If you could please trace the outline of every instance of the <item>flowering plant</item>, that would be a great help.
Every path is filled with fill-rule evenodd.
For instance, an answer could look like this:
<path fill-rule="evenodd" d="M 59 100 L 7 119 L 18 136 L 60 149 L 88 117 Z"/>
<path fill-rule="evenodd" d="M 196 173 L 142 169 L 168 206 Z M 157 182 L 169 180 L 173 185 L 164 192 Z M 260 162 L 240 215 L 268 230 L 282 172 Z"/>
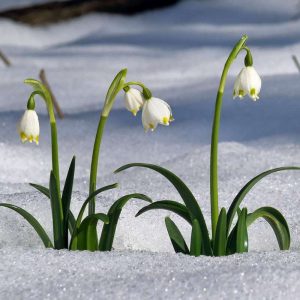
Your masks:
<path fill-rule="evenodd" d="M 229 56 L 225 64 L 221 78 L 216 100 L 212 131 L 211 146 L 210 173 L 210 193 L 211 215 L 212 235 L 210 237 L 207 225 L 198 202 L 192 193 L 183 181 L 173 173 L 166 169 L 156 165 L 141 163 L 134 163 L 123 166 L 114 172 L 116 173 L 134 167 L 143 167 L 156 171 L 169 180 L 179 193 L 184 203 L 183 204 L 170 200 L 164 200 L 155 202 L 141 209 L 137 214 L 138 216 L 150 210 L 157 209 L 161 209 L 168 210 L 178 215 L 187 221 L 191 226 L 191 240 L 190 247 L 188 247 L 179 229 L 169 216 L 165 218 L 165 222 L 169 236 L 175 252 L 179 252 L 196 256 L 202 255 L 215 256 L 221 256 L 236 253 L 248 252 L 248 228 L 253 222 L 259 218 L 264 218 L 271 226 L 276 236 L 278 242 L 279 248 L 283 250 L 289 249 L 290 243 L 290 236 L 288 224 L 283 216 L 279 211 L 272 207 L 262 207 L 249 214 L 246 207 L 240 208 L 242 202 L 245 197 L 256 184 L 265 177 L 273 173 L 286 170 L 300 170 L 298 167 L 284 167 L 272 169 L 264 172 L 251 179 L 240 191 L 236 196 L 227 211 L 224 207 L 219 211 L 218 196 L 218 144 L 222 101 L 228 72 L 231 65 L 238 55 L 242 50 L 246 51 L 245 62 L 245 66 L 238 75 L 234 85 L 234 89 L 233 96 L 242 98 L 247 94 L 255 101 L 259 98 L 259 94 L 261 87 L 261 80 L 253 66 L 253 61 L 250 49 L 246 45 L 247 36 L 243 36 L 234 47 Z"/>
<path fill-rule="evenodd" d="M 96 185 L 98 164 L 101 142 L 106 122 L 118 93 L 123 89 L 125 93 L 125 107 L 135 115 L 143 107 L 142 123 L 146 131 L 149 129 L 154 130 L 159 123 L 166 125 L 172 120 L 171 110 L 167 103 L 160 99 L 152 97 L 150 90 L 143 84 L 139 82 L 125 82 L 127 72 L 126 68 L 119 72 L 109 87 L 101 114 L 95 139 L 90 172 L 90 188 L 89 195 L 82 206 L 76 219 L 70 208 L 75 170 L 75 157 L 72 158 L 62 193 L 60 185 L 59 156 L 56 121 L 52 103 L 51 95 L 46 87 L 39 81 L 32 79 L 26 79 L 25 83 L 31 85 L 34 90 L 31 94 L 27 103 L 27 109 L 21 119 L 18 129 L 22 142 L 33 141 L 38 145 L 40 131 L 38 117 L 35 111 L 35 96 L 40 96 L 45 102 L 49 116 L 51 132 L 52 156 L 52 169 L 50 173 L 49 188 L 36 184 L 30 185 L 50 199 L 52 215 L 53 231 L 53 242 L 50 238 L 38 220 L 25 210 L 9 203 L 0 203 L 0 206 L 14 210 L 26 219 L 40 237 L 45 246 L 57 249 L 68 248 L 72 250 L 94 250 L 108 251 L 112 249 L 117 224 L 123 207 L 132 198 L 152 202 L 150 198 L 145 195 L 137 193 L 126 195 L 117 200 L 110 208 L 106 214 L 95 212 L 95 197 L 105 191 L 116 188 L 118 184 L 113 184 L 97 189 Z M 97 225 L 100 220 L 104 223 L 100 237 L 98 240 Z M 136 89 L 131 88 L 132 84 L 142 87 L 142 92 Z M 88 215 L 84 217 L 85 210 L 88 206 Z M 161 110 L 156 110 L 157 106 Z"/>

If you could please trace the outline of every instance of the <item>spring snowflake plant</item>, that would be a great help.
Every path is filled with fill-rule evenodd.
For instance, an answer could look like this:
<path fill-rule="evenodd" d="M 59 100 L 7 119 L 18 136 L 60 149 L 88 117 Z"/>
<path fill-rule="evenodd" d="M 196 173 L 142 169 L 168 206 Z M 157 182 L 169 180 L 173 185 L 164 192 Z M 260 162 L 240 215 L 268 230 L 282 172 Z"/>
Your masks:
<path fill-rule="evenodd" d="M 287 222 L 281 213 L 273 207 L 262 207 L 249 214 L 246 207 L 240 209 L 243 200 L 247 194 L 255 185 L 255 184 L 268 175 L 279 171 L 300 169 L 297 167 L 284 167 L 272 169 L 264 172 L 251 179 L 240 191 L 236 196 L 227 211 L 224 207 L 219 211 L 218 198 L 218 145 L 220 121 L 222 105 L 222 100 L 228 71 L 231 65 L 240 52 L 246 50 L 245 62 L 245 66 L 238 75 L 234 85 L 234 89 L 233 96 L 242 98 L 248 94 L 255 102 L 258 98 L 261 87 L 261 80 L 253 66 L 252 56 L 250 50 L 246 45 L 247 36 L 243 36 L 240 40 L 234 47 L 229 56 L 225 64 L 221 78 L 216 100 L 212 132 L 211 147 L 210 172 L 210 196 L 212 233 L 211 238 L 204 217 L 195 197 L 183 181 L 170 171 L 166 169 L 156 165 L 141 163 L 136 163 L 125 165 L 114 172 L 119 172 L 134 167 L 141 167 L 151 169 L 159 173 L 171 182 L 178 192 L 183 200 L 184 204 L 169 200 L 157 201 L 143 208 L 138 212 L 137 216 L 154 209 L 161 209 L 168 210 L 178 215 L 187 221 L 191 226 L 191 238 L 190 247 L 188 247 L 179 229 L 173 221 L 168 217 L 165 218 L 165 223 L 174 251 L 195 256 L 203 255 L 212 256 L 221 256 L 248 251 L 248 237 L 247 228 L 255 221 L 259 218 L 264 218 L 271 226 L 276 236 L 280 249 L 285 250 L 290 248 L 290 234 Z"/>
<path fill-rule="evenodd" d="M 90 188 L 88 198 L 84 201 L 76 219 L 70 209 L 75 169 L 75 157 L 72 158 L 62 193 L 60 185 L 59 158 L 56 122 L 50 93 L 42 83 L 33 79 L 26 79 L 25 83 L 31 85 L 34 90 L 31 94 L 27 103 L 27 108 L 18 126 L 21 142 L 33 141 L 38 144 L 40 131 L 38 117 L 35 111 L 35 96 L 40 96 L 45 102 L 49 116 L 51 132 L 52 156 L 52 169 L 50 175 L 49 188 L 35 184 L 30 185 L 50 199 L 53 225 L 53 241 L 48 235 L 39 222 L 29 213 L 23 209 L 14 205 L 0 202 L 0 206 L 6 207 L 17 212 L 29 222 L 41 239 L 45 247 L 57 249 L 111 251 L 118 221 L 123 207 L 130 199 L 139 199 L 152 203 L 151 199 L 143 194 L 136 193 L 123 196 L 112 205 L 106 214 L 95 212 L 95 197 L 105 191 L 116 188 L 117 184 L 110 185 L 97 189 L 97 172 L 101 141 L 107 119 L 113 106 L 117 95 L 121 90 L 125 90 L 125 107 L 135 115 L 139 109 L 143 107 L 143 115 L 142 119 L 145 130 L 153 129 L 160 123 L 167 126 L 172 119 L 172 113 L 167 103 L 160 99 L 152 97 L 150 90 L 143 84 L 139 82 L 124 82 L 128 71 L 124 69 L 119 72 L 109 87 L 101 114 L 97 131 L 93 150 L 90 174 Z M 100 237 L 98 239 L 97 224 L 100 220 L 104 223 Z M 142 91 L 132 88 L 132 85 L 140 86 Z M 88 206 L 88 216 L 83 216 Z M 162 111 L 157 111 L 155 107 L 159 107 Z"/>

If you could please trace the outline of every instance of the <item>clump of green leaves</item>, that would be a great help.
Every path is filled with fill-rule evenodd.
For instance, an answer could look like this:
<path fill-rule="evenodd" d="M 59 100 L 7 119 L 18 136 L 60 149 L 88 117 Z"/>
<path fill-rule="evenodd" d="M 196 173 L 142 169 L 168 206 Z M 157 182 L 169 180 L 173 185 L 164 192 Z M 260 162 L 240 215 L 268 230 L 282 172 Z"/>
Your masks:
<path fill-rule="evenodd" d="M 300 170 L 298 167 L 283 167 L 269 170 L 258 175 L 249 181 L 240 191 L 234 199 L 228 210 L 224 208 L 219 209 L 218 200 L 218 143 L 222 104 L 222 100 L 228 72 L 231 65 L 238 55 L 243 50 L 247 52 L 244 60 L 245 66 L 239 74 L 235 82 L 233 96 L 241 98 L 248 94 L 255 101 L 258 99 L 261 86 L 261 80 L 253 66 L 253 60 L 250 49 L 246 45 L 247 36 L 243 36 L 237 43 L 232 50 L 225 64 L 221 78 L 216 100 L 213 124 L 212 129 L 210 171 L 210 189 L 211 217 L 212 231 L 210 236 L 207 225 L 200 207 L 196 199 L 192 193 L 182 180 L 170 171 L 159 166 L 148 164 L 139 163 L 129 164 L 119 168 L 116 172 L 122 171 L 132 167 L 142 167 L 154 170 L 162 175 L 171 182 L 180 195 L 184 204 L 179 203 L 171 200 L 166 200 L 155 202 L 143 208 L 138 212 L 137 216 L 154 209 L 163 209 L 168 210 L 178 215 L 187 221 L 191 226 L 191 242 L 189 248 L 186 243 L 179 229 L 173 221 L 168 217 L 165 220 L 168 233 L 175 252 L 179 252 L 195 256 L 203 255 L 212 256 L 221 256 L 236 253 L 248 252 L 248 227 L 259 218 L 264 218 L 271 226 L 277 239 L 280 250 L 287 250 L 290 246 L 290 234 L 288 225 L 284 217 L 279 211 L 272 207 L 263 207 L 259 208 L 253 212 L 249 213 L 246 207 L 240 208 L 243 200 L 249 191 L 263 178 L 273 173 L 286 170 Z"/>
<path fill-rule="evenodd" d="M 272 207 L 263 207 L 259 208 L 252 213 L 248 213 L 247 208 L 240 209 L 243 199 L 258 182 L 266 176 L 276 172 L 287 170 L 300 170 L 300 168 L 294 167 L 286 167 L 273 169 L 262 173 L 255 177 L 246 184 L 235 197 L 228 210 L 222 208 L 219 213 L 216 231 L 215 238 L 211 239 L 209 234 L 207 225 L 200 207 L 195 197 L 183 181 L 173 173 L 166 169 L 156 165 L 140 163 L 133 163 L 121 167 L 115 172 L 120 172 L 133 167 L 141 167 L 153 170 L 166 178 L 175 188 L 178 192 L 184 204 L 171 200 L 156 201 L 141 209 L 136 216 L 138 216 L 150 210 L 161 209 L 170 211 L 176 214 L 188 222 L 191 226 L 191 241 L 190 246 L 187 245 L 184 238 L 179 229 L 169 216 L 165 218 L 166 227 L 175 252 L 178 252 L 195 256 L 203 255 L 212 256 L 221 256 L 236 253 L 248 252 L 248 227 L 259 218 L 264 218 L 271 226 L 276 236 L 280 250 L 288 250 L 290 246 L 290 234 L 288 225 L 284 217 L 279 211 Z"/>
<path fill-rule="evenodd" d="M 98 162 L 101 141 L 106 121 L 114 103 L 116 96 L 123 88 L 133 84 L 142 85 L 144 90 L 148 90 L 144 85 L 138 82 L 126 83 L 125 81 L 127 70 L 125 69 L 119 72 L 114 79 L 109 87 L 101 114 L 96 135 L 91 165 L 90 186 L 90 193 L 86 200 L 84 201 L 76 219 L 70 208 L 71 204 L 75 169 L 75 156 L 73 158 L 68 171 L 63 190 L 61 194 L 60 182 L 58 150 L 58 143 L 56 121 L 50 92 L 47 89 L 41 82 L 34 79 L 28 79 L 24 81 L 33 87 L 34 91 L 30 95 L 27 105 L 26 118 L 23 118 L 20 134 L 22 141 L 35 141 L 38 145 L 39 133 L 39 127 L 38 118 L 35 112 L 35 96 L 40 96 L 45 102 L 48 111 L 51 133 L 52 157 L 52 170 L 50 174 L 49 187 L 45 187 L 37 184 L 30 185 L 50 199 L 52 216 L 53 230 L 53 239 L 51 239 L 37 219 L 28 212 L 21 208 L 8 203 L 0 203 L 0 206 L 9 208 L 20 214 L 34 229 L 42 241 L 46 248 L 60 249 L 100 251 L 111 251 L 119 218 L 123 208 L 130 199 L 137 199 L 152 202 L 150 198 L 145 195 L 136 193 L 123 196 L 114 202 L 106 214 L 102 213 L 96 213 L 95 208 L 95 197 L 101 193 L 117 187 L 117 183 L 97 189 L 96 185 Z M 97 225 L 99 221 L 104 223 L 100 235 L 98 239 Z M 87 216 L 85 214 L 87 206 L 89 209 Z M 28 110 L 30 110 L 29 117 L 32 119 L 28 120 Z"/>

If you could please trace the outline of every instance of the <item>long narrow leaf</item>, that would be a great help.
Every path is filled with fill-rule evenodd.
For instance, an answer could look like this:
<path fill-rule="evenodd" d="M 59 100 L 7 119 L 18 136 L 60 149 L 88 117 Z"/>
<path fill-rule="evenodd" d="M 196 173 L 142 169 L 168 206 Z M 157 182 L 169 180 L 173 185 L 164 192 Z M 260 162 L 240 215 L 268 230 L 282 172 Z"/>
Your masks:
<path fill-rule="evenodd" d="M 170 211 L 175 213 L 184 219 L 192 225 L 192 222 L 190 218 L 190 215 L 185 205 L 182 204 L 171 200 L 163 200 L 161 201 L 157 201 L 146 206 L 141 209 L 136 215 L 136 217 L 148 211 L 156 209 L 161 209 Z"/>
<path fill-rule="evenodd" d="M 50 199 L 50 193 L 49 189 L 43 186 L 36 184 L 30 183 L 30 186 L 34 187 L 37 190 L 43 194 Z"/>
<path fill-rule="evenodd" d="M 50 239 L 45 231 L 38 221 L 29 213 L 23 209 L 17 206 L 11 204 L 5 203 L 0 203 L 0 206 L 9 208 L 9 209 L 13 210 L 21 215 L 34 229 L 41 239 L 43 243 L 46 248 L 53 248 L 53 245 Z"/>
<path fill-rule="evenodd" d="M 281 171 L 292 170 L 300 170 L 300 167 L 296 167 L 291 166 L 287 167 L 282 167 L 269 170 L 262 173 L 258 175 L 249 181 L 239 192 L 231 204 L 227 214 L 228 218 L 227 220 L 228 224 L 227 229 L 229 233 L 233 220 L 238 208 L 243 200 L 247 194 L 255 185 L 257 183 L 265 177 L 273 173 Z"/>
<path fill-rule="evenodd" d="M 239 253 L 247 252 L 248 250 L 248 241 L 247 222 L 247 208 L 243 208 L 240 216 L 237 223 L 237 227 L 236 244 L 236 252 Z"/>
<path fill-rule="evenodd" d="M 71 237 L 72 235 L 76 225 L 76 221 L 74 216 L 72 212 L 70 211 L 72 210 L 69 210 L 68 223 L 68 227 Z"/>
<path fill-rule="evenodd" d="M 194 218 L 192 225 L 191 241 L 190 250 L 190 255 L 195 256 L 197 256 L 196 257 L 201 255 L 202 241 L 201 231 L 199 223 L 196 218 L 195 220 Z"/>
<path fill-rule="evenodd" d="M 227 241 L 226 255 L 230 255 L 236 253 L 236 243 L 237 229 L 237 225 L 236 223 L 234 227 L 228 236 Z M 240 218 L 240 215 L 239 216 Z"/>
<path fill-rule="evenodd" d="M 101 188 L 92 193 L 85 201 L 82 206 L 79 213 L 74 226 L 73 227 L 72 235 L 70 244 L 70 248 L 74 247 L 77 248 L 74 246 L 77 242 L 77 231 L 80 226 L 85 210 L 90 201 L 92 201 L 94 198 L 96 196 L 102 192 L 112 189 L 116 188 L 118 186 L 116 182 L 115 184 L 109 185 Z"/>
<path fill-rule="evenodd" d="M 103 192 L 108 190 L 116 188 L 118 185 L 116 182 L 115 184 L 109 185 L 101 188 L 97 190 L 90 195 L 89 196 L 85 201 L 82 206 L 78 215 L 76 222 L 76 227 L 78 227 L 81 222 L 84 212 L 88 204 L 94 197 Z"/>
<path fill-rule="evenodd" d="M 106 225 L 109 221 L 109 219 L 107 215 L 100 213 L 96 213 L 98 214 L 93 214 L 88 216 L 84 219 L 80 225 L 80 226 L 77 231 L 77 249 L 75 250 L 85 250 L 94 251 L 98 250 L 98 243 L 97 228 L 97 224 L 99 220 L 103 221 Z M 73 251 L 74 249 L 74 244 L 72 249 Z"/>
<path fill-rule="evenodd" d="M 116 173 L 125 170 L 132 167 L 142 167 L 146 168 L 151 169 L 159 173 L 169 180 L 173 185 L 181 196 L 189 212 L 191 220 L 196 219 L 198 220 L 202 232 L 203 242 L 203 254 L 208 255 L 212 255 L 212 252 L 209 235 L 206 223 L 204 217 L 200 208 L 197 201 L 192 193 L 182 180 L 174 174 L 168 170 L 159 166 L 154 165 L 150 164 L 138 163 L 134 163 L 132 164 L 128 164 L 121 167 L 114 172 Z"/>
<path fill-rule="evenodd" d="M 75 169 L 75 155 L 72 159 L 67 175 L 62 195 L 62 200 L 63 220 L 63 232 L 65 248 L 69 247 L 68 246 L 68 225 L 69 223 L 70 205 L 72 197 L 73 185 Z"/>
<path fill-rule="evenodd" d="M 66 224 L 67 222 L 67 217 L 69 213 L 70 206 L 72 195 L 73 186 L 75 169 L 75 156 L 74 156 L 71 162 L 66 179 L 62 195 L 62 201 L 63 213 L 65 220 Z"/>
<path fill-rule="evenodd" d="M 55 178 L 54 174 L 51 170 L 50 179 L 50 198 L 52 214 L 53 228 L 54 241 L 54 245 L 55 249 L 62 249 L 66 246 L 64 240 L 63 234 L 64 224 L 63 217 L 63 213 L 60 196 L 58 191 L 57 182 Z"/>
<path fill-rule="evenodd" d="M 99 246 L 99 250 L 102 251 L 109 251 L 112 249 L 113 243 L 114 238 L 118 222 L 122 209 L 127 202 L 131 199 L 138 199 L 146 201 L 151 203 L 152 201 L 150 198 L 145 195 L 141 194 L 131 194 L 124 196 L 117 200 L 110 208 L 107 214 L 109 218 L 109 224 L 105 224 L 103 227 L 100 239 Z"/>
<path fill-rule="evenodd" d="M 217 256 L 222 256 L 226 255 L 227 239 L 227 217 L 225 208 L 222 208 L 219 215 L 217 224 L 215 240 L 213 243 L 214 255 Z"/>
<path fill-rule="evenodd" d="M 180 231 L 174 222 L 168 217 L 166 217 L 165 220 L 165 222 L 170 239 L 174 249 L 176 253 L 178 253 L 189 254 L 189 250 L 183 237 Z"/>
<path fill-rule="evenodd" d="M 43 186 L 31 183 L 30 184 L 30 185 L 42 193 L 47 197 L 50 199 L 50 193 L 49 189 Z M 75 218 L 70 209 L 69 212 L 68 226 L 70 234 L 72 235 L 73 230 L 75 226 Z"/>
<path fill-rule="evenodd" d="M 279 211 L 274 208 L 270 207 L 262 207 L 247 215 L 247 226 L 250 226 L 253 222 L 259 218 L 263 218 L 269 223 L 273 230 L 276 236 L 280 250 L 288 250 L 290 246 L 290 234 L 288 225 L 285 219 L 281 213 Z"/>

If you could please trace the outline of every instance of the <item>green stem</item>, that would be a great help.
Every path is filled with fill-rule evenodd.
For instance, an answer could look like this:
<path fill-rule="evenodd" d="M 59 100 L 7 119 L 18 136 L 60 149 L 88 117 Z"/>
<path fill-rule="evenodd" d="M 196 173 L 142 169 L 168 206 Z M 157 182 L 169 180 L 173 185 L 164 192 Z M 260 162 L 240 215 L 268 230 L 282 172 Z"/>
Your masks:
<path fill-rule="evenodd" d="M 127 69 L 122 69 L 116 76 L 112 82 L 107 92 L 100 118 L 95 139 L 92 158 L 91 165 L 90 175 L 89 192 L 90 195 L 96 190 L 98 165 L 100 149 L 103 134 L 106 122 L 115 101 L 116 97 L 122 88 L 124 88 L 124 85 L 127 72 Z M 95 197 L 89 203 L 89 207 L 88 211 L 90 215 L 95 213 Z"/>
<path fill-rule="evenodd" d="M 56 121 L 55 123 L 55 118 L 54 116 L 54 121 L 51 121 L 51 117 L 50 120 L 51 134 L 52 154 L 52 167 L 55 178 L 57 183 L 59 197 L 61 195 L 60 186 L 60 180 L 59 167 L 58 148 L 57 130 Z M 53 107 L 52 110 L 53 112 Z"/>
<path fill-rule="evenodd" d="M 248 37 L 244 35 L 235 46 L 231 52 L 225 64 L 220 81 L 219 87 L 216 99 L 214 116 L 212 129 L 211 146 L 210 169 L 210 184 L 211 206 L 211 213 L 212 233 L 212 237 L 214 242 L 219 213 L 218 200 L 218 150 L 219 132 L 221 116 L 222 106 L 222 100 L 225 87 L 226 83 L 227 75 L 230 67 L 232 63 L 235 59 L 240 51 L 242 50 L 245 43 Z"/>
<path fill-rule="evenodd" d="M 103 134 L 105 126 L 108 116 L 105 116 L 101 115 L 99 122 L 97 131 L 94 144 L 92 159 L 91 164 L 90 179 L 90 183 L 89 192 L 90 194 L 94 192 L 96 190 L 97 174 L 99 158 L 100 148 Z M 88 212 L 89 210 L 89 215 L 95 213 L 95 198 L 89 202 L 89 207 Z"/>
<path fill-rule="evenodd" d="M 45 89 L 44 91 L 40 91 L 36 90 L 30 95 L 30 99 L 37 95 L 41 96 L 44 101 L 45 101 L 47 110 L 49 115 L 51 134 L 52 159 L 52 170 L 56 180 L 58 189 L 59 195 L 61 195 L 60 190 L 60 182 L 59 165 L 58 144 L 57 131 L 56 120 L 54 112 L 54 110 L 51 97 L 49 92 Z"/>
<path fill-rule="evenodd" d="M 143 83 L 136 81 L 133 81 L 125 83 L 123 89 L 130 86 L 131 85 L 135 85 L 140 86 L 143 90 L 143 94 L 146 100 L 150 99 L 152 97 L 152 93 L 151 92 Z"/>
<path fill-rule="evenodd" d="M 54 246 L 55 249 L 59 249 L 68 248 L 67 239 L 68 241 L 68 234 L 67 230 L 64 230 L 65 223 L 64 219 L 68 216 L 64 216 L 62 202 L 60 186 L 59 165 L 57 132 L 56 121 L 52 101 L 51 95 L 44 85 L 38 81 L 29 79 L 24 82 L 30 84 L 34 87 L 35 91 L 31 94 L 29 99 L 28 104 L 32 106 L 30 102 L 35 97 L 33 96 L 38 95 L 45 101 L 49 117 L 51 133 L 52 159 L 52 169 L 50 182 L 51 204 L 53 224 Z M 54 179 L 55 186 L 51 183 Z"/>

